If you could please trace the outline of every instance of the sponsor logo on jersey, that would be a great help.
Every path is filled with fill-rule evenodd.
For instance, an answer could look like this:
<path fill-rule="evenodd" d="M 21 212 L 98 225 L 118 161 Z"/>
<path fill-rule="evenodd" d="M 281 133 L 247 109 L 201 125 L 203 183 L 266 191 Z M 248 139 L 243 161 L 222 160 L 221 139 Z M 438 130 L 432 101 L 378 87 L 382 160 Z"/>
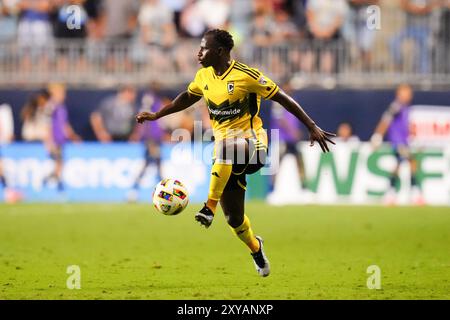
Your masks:
<path fill-rule="evenodd" d="M 248 96 L 243 99 L 235 101 L 231 103 L 227 100 L 219 104 L 216 104 L 212 101 L 208 99 L 207 103 L 210 119 L 222 123 L 228 120 L 239 118 L 245 115 L 249 114 L 249 98 Z"/>

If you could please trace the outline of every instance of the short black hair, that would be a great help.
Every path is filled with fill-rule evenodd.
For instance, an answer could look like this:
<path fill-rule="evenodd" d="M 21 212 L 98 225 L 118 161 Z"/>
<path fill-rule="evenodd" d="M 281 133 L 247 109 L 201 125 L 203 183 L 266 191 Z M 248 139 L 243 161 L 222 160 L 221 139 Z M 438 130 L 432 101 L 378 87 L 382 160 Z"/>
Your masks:
<path fill-rule="evenodd" d="M 233 49 L 234 45 L 234 41 L 231 34 L 228 31 L 219 29 L 212 29 L 207 31 L 206 31 L 204 35 L 212 35 L 214 39 L 217 43 L 218 45 L 223 47 L 229 51 Z"/>

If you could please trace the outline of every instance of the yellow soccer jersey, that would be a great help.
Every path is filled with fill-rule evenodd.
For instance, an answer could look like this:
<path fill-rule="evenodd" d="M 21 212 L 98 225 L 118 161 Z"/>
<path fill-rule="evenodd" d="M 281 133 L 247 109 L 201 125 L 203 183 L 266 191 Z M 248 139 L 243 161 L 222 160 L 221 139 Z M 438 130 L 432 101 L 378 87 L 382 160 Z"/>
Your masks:
<path fill-rule="evenodd" d="M 233 60 L 229 68 L 220 76 L 216 76 L 213 67 L 203 68 L 198 71 L 193 82 L 188 85 L 188 92 L 191 94 L 204 97 L 207 105 L 214 134 L 216 140 L 233 137 L 256 138 L 262 143 L 267 146 L 267 136 L 263 128 L 263 124 L 259 114 L 261 98 L 268 99 L 272 97 L 279 91 L 279 87 L 271 80 L 255 69 Z"/>

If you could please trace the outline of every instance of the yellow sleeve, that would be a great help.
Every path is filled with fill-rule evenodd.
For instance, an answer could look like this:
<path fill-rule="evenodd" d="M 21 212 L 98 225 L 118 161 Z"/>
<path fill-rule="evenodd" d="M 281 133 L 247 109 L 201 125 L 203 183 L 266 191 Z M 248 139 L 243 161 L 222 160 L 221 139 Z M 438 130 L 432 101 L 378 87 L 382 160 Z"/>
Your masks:
<path fill-rule="evenodd" d="M 261 73 L 255 69 L 251 69 L 256 71 L 258 75 L 257 77 L 250 77 L 248 78 L 249 86 L 249 91 L 255 93 L 263 98 L 267 100 L 268 99 L 272 98 L 279 90 L 279 89 L 278 85 L 269 78 Z"/>
<path fill-rule="evenodd" d="M 193 81 L 189 84 L 188 88 L 188 92 L 191 94 L 198 96 L 203 96 L 203 94 L 201 88 L 200 74 L 201 68 L 197 73 Z"/>

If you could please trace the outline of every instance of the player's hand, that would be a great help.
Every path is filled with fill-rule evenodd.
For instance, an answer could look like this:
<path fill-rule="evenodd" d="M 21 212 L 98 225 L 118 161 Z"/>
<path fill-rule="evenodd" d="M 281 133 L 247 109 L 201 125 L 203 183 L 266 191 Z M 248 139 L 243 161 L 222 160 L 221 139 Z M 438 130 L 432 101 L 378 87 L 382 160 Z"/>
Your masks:
<path fill-rule="evenodd" d="M 377 133 L 376 133 L 374 134 L 373 134 L 370 140 L 372 148 L 375 150 L 379 148 L 382 145 L 383 141 L 383 136 L 381 134 Z"/>
<path fill-rule="evenodd" d="M 146 121 L 153 121 L 158 119 L 156 113 L 151 112 L 147 112 L 145 111 L 137 114 L 135 118 L 136 118 L 136 121 L 141 124 L 145 122 Z"/>
<path fill-rule="evenodd" d="M 309 129 L 310 137 L 310 146 L 314 146 L 314 142 L 317 141 L 319 144 L 321 148 L 324 153 L 329 152 L 329 148 L 327 144 L 328 142 L 334 145 L 335 145 L 335 142 L 334 142 L 329 138 L 336 137 L 336 134 L 328 132 L 325 131 L 318 127 L 318 126 L 314 125 L 313 127 Z"/>

